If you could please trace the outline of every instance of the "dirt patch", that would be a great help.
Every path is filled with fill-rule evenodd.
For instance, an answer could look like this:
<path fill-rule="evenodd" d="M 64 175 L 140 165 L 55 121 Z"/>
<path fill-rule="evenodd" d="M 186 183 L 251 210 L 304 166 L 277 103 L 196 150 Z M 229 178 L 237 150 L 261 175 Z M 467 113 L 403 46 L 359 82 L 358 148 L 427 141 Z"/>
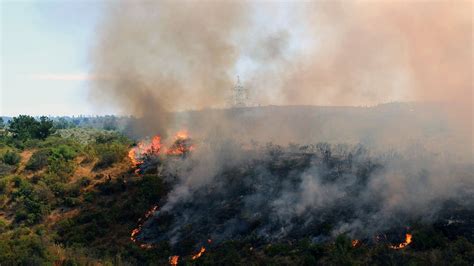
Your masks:
<path fill-rule="evenodd" d="M 25 167 L 27 163 L 31 157 L 32 155 L 36 150 L 26 150 L 20 153 L 21 158 L 19 166 L 16 172 L 16 174 L 18 174 L 22 173 L 25 169 Z"/>

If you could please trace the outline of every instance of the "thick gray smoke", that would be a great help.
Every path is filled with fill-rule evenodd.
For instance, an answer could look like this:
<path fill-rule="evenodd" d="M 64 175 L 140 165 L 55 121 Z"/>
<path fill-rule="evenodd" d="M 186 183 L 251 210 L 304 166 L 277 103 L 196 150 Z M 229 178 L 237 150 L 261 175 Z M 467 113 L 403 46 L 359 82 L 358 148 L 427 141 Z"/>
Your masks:
<path fill-rule="evenodd" d="M 261 227 L 261 234 L 286 235 L 297 222 L 311 224 L 312 219 L 334 219 L 330 211 L 351 208 L 350 219 L 342 219 L 329 233 L 371 234 L 407 220 L 399 217 L 434 219 L 447 200 L 462 204 L 459 195 L 465 195 L 473 189 L 472 72 L 472 1 L 442 2 L 366 2 L 332 1 L 287 3 L 222 1 L 121 1 L 110 3 L 98 33 L 98 41 L 91 54 L 94 75 L 104 78 L 92 83 L 91 96 L 95 102 L 117 107 L 125 114 L 139 117 L 131 127 L 137 136 L 165 134 L 185 127 L 198 140 L 196 152 L 186 160 L 171 167 L 176 179 L 162 212 L 178 211 L 180 220 L 167 235 L 180 231 L 187 221 L 205 221 L 205 209 L 186 210 L 186 204 L 215 195 L 222 204 L 232 204 L 218 196 L 229 191 L 230 182 L 240 178 L 253 184 L 236 184 L 249 189 L 238 201 L 243 217 L 262 208 L 268 227 Z M 304 154 L 300 159 L 307 164 L 288 172 L 273 173 L 267 163 L 300 163 L 296 160 L 269 157 L 251 141 L 264 142 L 310 144 L 320 142 L 362 144 L 372 152 L 371 156 L 359 154 L 357 163 L 350 161 L 357 149 L 342 149 L 325 159 L 324 152 L 308 160 Z M 252 103 L 266 105 L 329 105 L 365 106 L 395 101 L 444 102 L 436 105 L 396 104 L 365 108 L 268 107 L 237 110 L 214 110 L 225 106 L 238 73 L 250 91 Z M 235 235 L 243 225 L 231 219 L 227 225 L 230 231 L 220 231 L 216 238 Z M 191 109 L 205 109 L 193 112 L 176 112 Z M 472 198 L 464 203 L 472 209 Z M 238 172 L 233 179 L 228 169 Z M 280 234 L 271 225 L 279 225 Z M 331 164 L 333 159 L 340 169 Z"/>
<path fill-rule="evenodd" d="M 91 57 L 94 75 L 104 78 L 93 84 L 90 96 L 99 103 L 113 105 L 128 114 L 156 119 L 146 119 L 148 126 L 153 125 L 159 132 L 174 122 L 165 113 L 179 110 L 218 107 L 225 104 L 236 75 L 240 75 L 252 94 L 252 101 L 257 104 L 302 105 L 371 105 L 393 101 L 436 101 L 456 103 L 448 107 L 459 126 L 472 137 L 472 1 L 459 1 L 455 3 L 429 1 L 413 3 L 399 2 L 351 2 L 347 1 L 278 3 L 271 2 L 211 1 L 121 1 L 109 3 L 103 21 L 98 30 L 98 42 L 93 48 Z"/>
<path fill-rule="evenodd" d="M 373 154 L 362 146 L 318 144 L 305 146 L 293 145 L 286 147 L 271 145 L 242 148 L 230 141 L 221 143 L 201 144 L 201 148 L 185 160 L 168 162 L 163 174 L 176 177 L 176 184 L 166 200 L 162 201 L 159 211 L 144 226 L 138 240 L 150 243 L 169 241 L 179 251 L 182 241 L 192 241 L 198 247 L 210 237 L 215 243 L 233 239 L 246 239 L 255 237 L 264 243 L 304 238 L 309 238 L 316 242 L 325 240 L 342 233 L 358 238 L 368 239 L 392 229 L 402 229 L 417 223 L 445 222 L 450 218 L 452 223 L 465 223 L 460 217 L 453 218 L 451 211 L 460 209 L 469 214 L 473 209 L 474 176 L 472 164 L 446 162 L 444 158 L 415 149 L 405 155 L 396 153 Z"/>

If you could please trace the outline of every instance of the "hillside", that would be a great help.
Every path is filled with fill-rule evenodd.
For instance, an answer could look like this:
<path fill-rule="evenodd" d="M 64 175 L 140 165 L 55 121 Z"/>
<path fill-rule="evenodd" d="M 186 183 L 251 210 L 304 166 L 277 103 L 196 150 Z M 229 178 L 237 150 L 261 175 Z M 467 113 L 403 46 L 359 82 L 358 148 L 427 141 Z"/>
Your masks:
<path fill-rule="evenodd" d="M 470 187 L 456 197 L 435 206 L 443 206 L 430 218 L 401 210 L 393 223 L 384 222 L 384 226 L 375 229 L 378 220 L 367 220 L 370 228 L 350 230 L 340 225 L 363 223 L 365 218 L 380 214 L 382 209 L 370 198 L 363 199 L 369 185 L 387 167 L 384 161 L 359 145 L 334 145 L 326 143 L 280 145 L 263 143 L 251 147 L 219 142 L 219 153 L 214 157 L 214 147 L 204 140 L 179 138 L 166 147 L 152 148 L 114 131 L 74 128 L 59 130 L 43 138 L 28 137 L 20 138 L 10 134 L 2 134 L 0 141 L 0 259 L 1 265 L 165 265 L 169 264 L 190 265 L 354 265 L 367 264 L 471 265 L 474 261 L 474 217 Z M 301 192 L 321 197 L 306 204 L 297 197 L 301 187 L 312 188 Z M 227 162 L 214 170 L 209 163 L 199 169 L 201 160 L 212 160 Z M 128 156 L 131 149 L 142 153 L 138 164 Z M 321 178 L 317 184 L 306 178 L 312 174 Z M 183 194 L 176 194 L 181 188 L 190 190 Z M 182 186 L 200 180 L 197 186 Z M 467 179 L 473 174 L 466 171 Z"/>

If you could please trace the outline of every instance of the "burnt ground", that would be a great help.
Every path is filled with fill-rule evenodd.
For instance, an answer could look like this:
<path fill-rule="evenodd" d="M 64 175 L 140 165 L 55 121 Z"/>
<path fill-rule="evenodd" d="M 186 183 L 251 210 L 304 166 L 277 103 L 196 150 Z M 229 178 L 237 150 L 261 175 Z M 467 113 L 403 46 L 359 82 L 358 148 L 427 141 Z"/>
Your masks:
<path fill-rule="evenodd" d="M 154 245 L 170 245 L 174 253 L 182 255 L 191 254 L 202 246 L 210 248 L 220 246 L 231 241 L 250 244 L 253 248 L 262 248 L 275 243 L 297 243 L 305 239 L 314 244 L 330 243 L 339 235 L 344 235 L 352 239 L 358 239 L 365 245 L 392 244 L 404 242 L 405 233 L 420 232 L 414 243 L 418 246 L 426 245 L 418 241 L 426 235 L 439 235 L 452 241 L 462 236 L 472 242 L 474 230 L 474 209 L 470 203 L 474 202 L 467 189 L 455 198 L 432 203 L 438 209 L 427 218 L 426 213 L 416 213 L 402 209 L 384 216 L 383 194 L 370 190 L 370 183 L 384 172 L 384 166 L 379 159 L 371 157 L 361 146 L 336 151 L 331 145 L 317 144 L 319 145 L 298 147 L 296 151 L 274 146 L 264 152 L 264 156 L 248 159 L 224 168 L 210 182 L 192 190 L 190 196 L 174 204 L 167 210 L 159 209 L 167 204 L 166 198 L 158 202 L 159 210 L 144 223 L 143 228 L 136 239 L 142 243 Z M 142 167 L 142 171 L 149 172 L 165 163 L 157 158 L 149 158 Z M 321 197 L 315 199 L 305 193 L 305 187 L 316 186 L 315 193 L 321 193 Z M 304 206 L 306 200 L 311 201 Z"/>

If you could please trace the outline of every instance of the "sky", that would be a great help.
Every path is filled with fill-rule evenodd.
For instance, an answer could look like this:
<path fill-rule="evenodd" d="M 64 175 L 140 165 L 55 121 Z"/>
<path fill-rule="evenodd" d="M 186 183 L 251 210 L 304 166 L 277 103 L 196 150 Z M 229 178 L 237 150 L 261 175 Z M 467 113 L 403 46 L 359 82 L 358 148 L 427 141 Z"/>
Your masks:
<path fill-rule="evenodd" d="M 68 0 L 64 1 L 40 0 L 1 0 L 1 49 L 0 116 L 12 116 L 21 114 L 38 115 L 58 115 L 99 114 L 88 101 L 86 88 L 92 77 L 88 74 L 90 68 L 88 57 L 94 34 L 103 6 L 103 2 L 95 1 L 76 1 Z"/>
<path fill-rule="evenodd" d="M 0 24 L 0 48 L 1 54 L 0 77 L 0 116 L 15 116 L 20 114 L 57 116 L 66 115 L 99 115 L 119 112 L 110 106 L 98 106 L 93 104 L 88 97 L 88 90 L 94 77 L 90 75 L 92 66 L 89 57 L 97 36 L 96 31 L 103 15 L 108 2 L 97 0 L 0 0 Z M 235 76 L 243 76 L 255 70 L 250 59 L 244 57 L 238 62 Z M 263 14 L 259 14 L 260 20 L 273 19 Z"/>
<path fill-rule="evenodd" d="M 185 13 L 186 9 L 172 9 L 176 2 L 159 3 L 156 8 L 172 3 L 169 11 L 163 8 L 163 19 L 147 9 L 152 0 L 144 5 L 146 16 L 124 5 L 117 9 L 107 4 L 116 2 L 104 0 L 0 0 L 0 116 L 13 116 L 21 114 L 40 115 L 81 115 L 123 114 L 124 105 L 130 101 L 130 86 L 126 87 L 124 103 L 114 98 L 117 87 L 108 92 L 101 81 L 121 81 L 123 68 L 149 82 L 157 98 L 166 99 L 166 92 L 179 93 L 179 83 L 193 101 L 210 107 L 206 98 L 217 89 L 210 86 L 221 79 L 213 61 L 206 61 L 210 55 L 219 62 L 226 63 L 222 67 L 230 77 L 240 76 L 245 86 L 258 94 L 255 98 L 259 104 L 301 104 L 365 106 L 395 101 L 446 101 L 467 103 L 470 109 L 473 101 L 464 96 L 472 92 L 471 60 L 465 58 L 472 57 L 472 38 L 466 37 L 472 30 L 472 18 L 467 10 L 471 2 L 452 5 L 447 1 L 420 2 L 408 5 L 398 1 L 341 1 L 342 5 L 332 5 L 330 1 L 319 1 L 315 9 L 289 1 L 273 5 L 256 1 L 249 24 L 248 9 L 236 16 L 237 24 L 223 30 L 219 40 L 211 38 L 210 43 L 195 33 L 200 26 L 213 26 L 214 19 L 207 19 L 207 9 L 200 15 L 193 9 L 193 16 L 166 16 L 167 12 Z M 154 86 L 160 76 L 170 79 L 178 77 L 172 91 L 166 86 Z M 202 83 L 205 93 L 197 93 L 197 99 L 189 88 L 199 87 Z M 215 51 L 205 54 L 216 47 L 230 48 L 217 57 Z M 216 15 L 217 24 L 227 25 L 228 17 Z M 176 26 L 176 22 L 190 31 L 186 33 Z M 186 109 L 193 106 L 183 99 L 182 104 Z M 205 62 L 197 67 L 193 60 Z M 177 71 L 169 66 L 171 62 L 178 67 Z M 169 25 L 159 31 L 157 25 Z M 170 100 L 167 105 L 180 106 Z M 103 74 L 116 70 L 116 75 Z M 90 92 L 99 92 L 100 98 Z M 213 71 L 206 72 L 206 66 Z M 99 99 L 99 103 L 90 100 Z M 141 106 L 143 101 L 136 101 Z"/>

